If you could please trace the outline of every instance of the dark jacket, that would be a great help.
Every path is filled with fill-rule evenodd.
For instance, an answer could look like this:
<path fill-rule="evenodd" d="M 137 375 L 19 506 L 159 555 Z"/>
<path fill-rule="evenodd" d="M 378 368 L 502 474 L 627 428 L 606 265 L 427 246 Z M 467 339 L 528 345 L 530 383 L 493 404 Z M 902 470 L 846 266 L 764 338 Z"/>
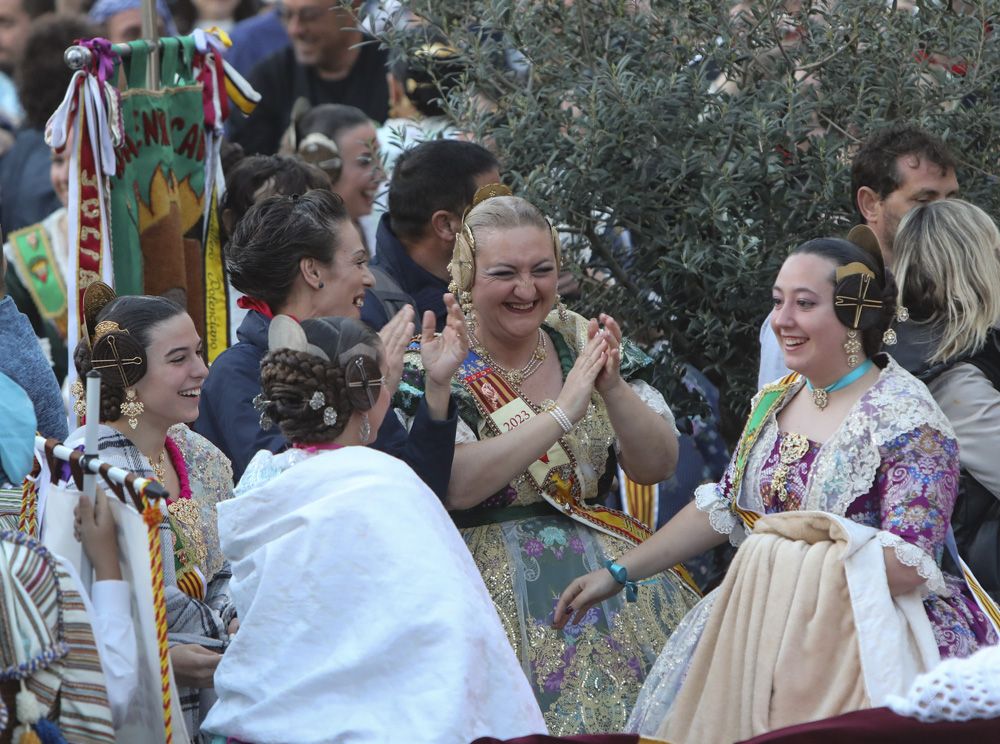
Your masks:
<path fill-rule="evenodd" d="M 44 140 L 44 134 L 41 130 L 25 128 L 18 131 L 14 143 L 0 159 L 0 220 L 5 240 L 8 233 L 41 221 L 62 206 L 51 185 L 50 172 L 50 149 Z"/>
<path fill-rule="evenodd" d="M 403 245 L 390 227 L 390 216 L 387 212 L 381 217 L 376 234 L 376 254 L 371 264 L 381 269 L 395 280 L 403 291 L 410 296 L 415 304 L 416 312 L 415 324 L 419 330 L 425 310 L 430 310 L 435 313 L 438 332 L 443 329 L 448 314 L 442 297 L 448 290 L 448 282 L 432 274 L 412 260 Z M 383 304 L 368 291 L 362 311 L 362 320 L 378 330 L 389 321 Z"/>
<path fill-rule="evenodd" d="M 261 94 L 261 100 L 249 118 L 236 114 L 228 121 L 230 139 L 240 144 L 248 154 L 272 154 L 277 151 L 283 134 L 289 125 L 292 107 L 298 98 L 306 98 L 313 106 L 325 103 L 345 104 L 356 107 L 381 124 L 388 116 L 388 84 L 386 78 L 387 53 L 370 38 L 365 37 L 360 53 L 347 77 L 342 80 L 333 81 L 321 79 L 314 68 L 300 65 L 295 58 L 293 48 L 289 46 L 268 57 L 256 65 L 249 77 L 249 82 Z"/>
<path fill-rule="evenodd" d="M 193 428 L 217 446 L 232 462 L 234 478 L 238 481 L 250 460 L 261 448 L 280 453 L 289 444 L 276 427 L 264 432 L 259 425 L 259 415 L 251 401 L 260 392 L 259 369 L 267 348 L 268 319 L 257 311 L 250 311 L 237 331 L 239 341 L 217 357 L 202 388 L 199 416 Z M 457 416 L 452 404 L 447 421 L 435 421 L 430 418 L 425 403 L 421 402 L 409 435 L 391 409 L 384 418 L 373 447 L 402 460 L 412 467 L 416 474 L 443 500 L 447 492 L 454 452 Z"/>

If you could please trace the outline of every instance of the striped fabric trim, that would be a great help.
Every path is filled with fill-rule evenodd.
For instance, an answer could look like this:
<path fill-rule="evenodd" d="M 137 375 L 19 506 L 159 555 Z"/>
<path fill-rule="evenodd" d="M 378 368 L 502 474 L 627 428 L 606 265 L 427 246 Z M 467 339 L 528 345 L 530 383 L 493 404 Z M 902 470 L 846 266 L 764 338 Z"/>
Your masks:
<path fill-rule="evenodd" d="M 76 744 L 113 744 L 115 737 L 100 660 L 86 609 L 69 576 L 59 568 L 54 573 L 41 552 L 30 544 L 19 544 L 5 539 L 0 542 L 0 571 L 3 575 L 4 610 L 8 613 L 0 619 L 0 640 L 5 662 L 24 663 L 25 657 L 58 642 L 59 611 L 61 598 L 63 638 L 69 649 L 68 654 L 45 669 L 38 670 L 26 680 L 27 686 L 50 713 L 58 707 L 58 725 L 65 739 Z"/>
<path fill-rule="evenodd" d="M 624 511 L 647 526 L 651 531 L 655 531 L 658 514 L 658 485 L 645 485 L 637 483 L 629 478 L 619 465 L 618 472 L 622 503 Z"/>

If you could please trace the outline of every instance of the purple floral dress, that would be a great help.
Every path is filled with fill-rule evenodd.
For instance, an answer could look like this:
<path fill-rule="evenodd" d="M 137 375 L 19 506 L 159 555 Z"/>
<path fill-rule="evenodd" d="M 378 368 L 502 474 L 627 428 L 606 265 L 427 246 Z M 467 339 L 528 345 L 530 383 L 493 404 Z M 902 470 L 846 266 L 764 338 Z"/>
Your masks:
<path fill-rule="evenodd" d="M 945 539 L 955 498 L 958 475 L 958 454 L 956 441 L 929 427 L 921 427 L 899 437 L 880 448 L 881 460 L 874 483 L 869 491 L 852 502 L 845 512 L 846 517 L 856 522 L 897 535 L 933 556 L 940 568 L 945 546 Z M 998 643 L 996 634 L 961 577 L 943 572 L 945 591 L 928 593 L 923 602 L 942 658 L 966 657 L 981 647 Z M 767 514 L 797 510 L 805 498 L 810 473 L 821 445 L 810 441 L 808 451 L 790 467 L 785 480 L 784 502 L 773 490 L 774 473 L 779 464 L 780 444 L 789 434 L 782 432 L 764 462 L 761 474 L 761 496 Z"/>

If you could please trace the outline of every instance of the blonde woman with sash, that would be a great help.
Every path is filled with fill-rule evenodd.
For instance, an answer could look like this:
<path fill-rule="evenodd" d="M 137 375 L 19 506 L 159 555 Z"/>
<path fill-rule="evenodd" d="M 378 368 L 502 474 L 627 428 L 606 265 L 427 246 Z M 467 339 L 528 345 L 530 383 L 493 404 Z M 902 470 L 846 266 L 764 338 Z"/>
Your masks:
<path fill-rule="evenodd" d="M 747 739 L 773 729 L 882 704 L 943 657 L 963 657 L 998 641 L 994 623 L 1000 616 L 968 571 L 964 578 L 941 570 L 942 555 L 952 541 L 948 525 L 957 492 L 959 464 L 955 433 L 923 384 L 878 351 L 895 313 L 895 285 L 883 267 L 873 234 L 865 228 L 850 241 L 823 237 L 800 245 L 785 262 L 774 284 L 772 324 L 793 374 L 764 387 L 753 400 L 751 415 L 722 482 L 699 487 L 694 501 L 642 545 L 621 557 L 618 577 L 603 569 L 577 579 L 564 591 L 556 611 L 557 628 L 604 600 L 631 584 L 727 540 L 742 545 L 722 585 L 695 608 L 667 644 L 641 692 L 628 729 L 678 742 L 713 743 Z"/>
<path fill-rule="evenodd" d="M 661 396 L 645 383 L 625 379 L 650 360 L 622 339 L 619 327 L 610 316 L 589 320 L 555 306 L 560 255 L 558 239 L 541 212 L 496 184 L 481 190 L 459 233 L 452 265 L 453 288 L 469 321 L 472 349 L 452 381 L 459 417 L 454 463 L 446 502 L 485 580 L 509 638 L 538 699 L 551 734 L 561 735 L 621 730 L 654 656 L 698 596 L 677 572 L 664 573 L 633 602 L 619 596 L 592 609 L 578 624 L 557 632 L 551 626 L 557 593 L 573 576 L 613 560 L 651 534 L 645 524 L 596 503 L 609 486 L 615 456 L 633 480 L 655 484 L 673 472 L 677 457 L 677 437 L 671 412 Z M 408 352 L 396 404 L 411 416 L 422 394 L 423 377 L 417 343 Z"/>

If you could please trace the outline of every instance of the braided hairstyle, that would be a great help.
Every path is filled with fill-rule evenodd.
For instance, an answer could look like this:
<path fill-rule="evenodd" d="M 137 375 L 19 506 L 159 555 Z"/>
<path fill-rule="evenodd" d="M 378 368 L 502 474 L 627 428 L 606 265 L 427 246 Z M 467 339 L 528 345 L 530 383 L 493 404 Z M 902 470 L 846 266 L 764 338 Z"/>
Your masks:
<path fill-rule="evenodd" d="M 368 325 L 351 318 L 336 317 L 304 320 L 301 324 L 309 343 L 319 348 L 329 357 L 328 361 L 310 352 L 288 348 L 271 349 L 261 362 L 262 413 L 280 428 L 283 435 L 293 443 L 314 444 L 330 442 L 340 436 L 354 411 L 364 412 L 371 409 L 379 395 L 382 355 L 381 339 Z M 332 408 L 336 414 L 336 422 L 330 425 L 326 408 Z M 322 405 L 314 404 L 317 392 L 322 395 Z M 365 380 L 372 381 L 370 385 L 363 384 Z"/>
<path fill-rule="evenodd" d="M 142 375 L 145 371 L 146 357 L 145 350 L 150 346 L 153 327 L 186 311 L 183 307 L 164 297 L 139 295 L 117 297 L 106 304 L 96 315 L 95 326 L 106 321 L 117 323 L 121 330 L 108 335 L 131 342 L 142 359 Z M 125 399 L 126 388 L 115 368 L 102 368 L 97 370 L 101 376 L 101 392 L 100 421 L 105 422 L 117 421 L 121 416 L 121 406 Z M 93 348 L 100 348 L 95 339 L 91 338 L 76 345 L 74 360 L 79 377 L 83 378 L 93 367 Z"/>
<path fill-rule="evenodd" d="M 897 303 L 897 286 L 891 272 L 886 269 L 881 260 L 877 260 L 870 252 L 848 240 L 837 238 L 818 238 L 803 243 L 791 251 L 790 255 L 802 254 L 815 255 L 832 261 L 837 268 L 856 262 L 861 263 L 874 272 L 872 299 L 881 300 L 882 305 L 876 320 L 862 329 L 860 335 L 865 355 L 870 358 L 881 350 L 883 334 L 894 320 Z M 831 282 L 836 285 L 835 274 L 829 278 Z"/>

